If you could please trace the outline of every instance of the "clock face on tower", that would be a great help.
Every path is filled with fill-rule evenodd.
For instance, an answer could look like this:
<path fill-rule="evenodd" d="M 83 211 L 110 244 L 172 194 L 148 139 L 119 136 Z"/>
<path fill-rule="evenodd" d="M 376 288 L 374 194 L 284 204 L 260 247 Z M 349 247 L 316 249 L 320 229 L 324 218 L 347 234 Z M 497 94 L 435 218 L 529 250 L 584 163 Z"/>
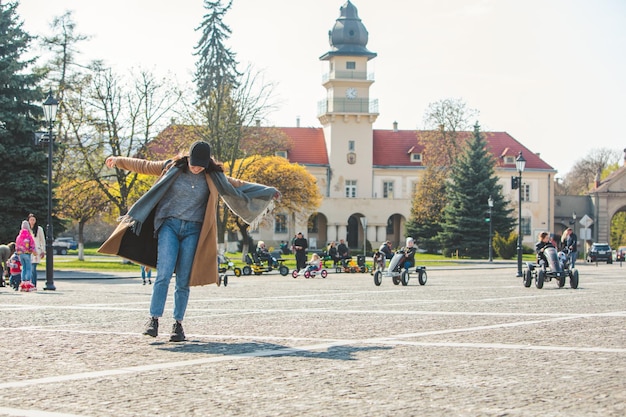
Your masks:
<path fill-rule="evenodd" d="M 356 88 L 350 88 L 346 89 L 346 97 L 349 99 L 353 99 L 357 98 L 357 92 Z"/>

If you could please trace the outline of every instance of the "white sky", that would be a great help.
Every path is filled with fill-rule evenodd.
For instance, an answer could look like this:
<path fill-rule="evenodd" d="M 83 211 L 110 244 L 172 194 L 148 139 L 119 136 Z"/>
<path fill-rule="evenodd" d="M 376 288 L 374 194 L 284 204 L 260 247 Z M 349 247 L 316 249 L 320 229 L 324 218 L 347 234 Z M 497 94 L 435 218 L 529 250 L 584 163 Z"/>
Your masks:
<path fill-rule="evenodd" d="M 391 129 L 394 121 L 403 129 L 423 128 L 423 116 L 428 104 L 446 98 L 461 98 L 471 107 L 480 111 L 479 122 L 485 131 L 506 131 L 559 171 L 559 176 L 566 174 L 575 162 L 596 148 L 625 149 L 626 145 L 623 123 L 626 116 L 626 0 L 433 0 L 352 0 L 369 34 L 368 50 L 379 54 L 368 66 L 376 77 L 369 96 L 379 100 L 379 116 L 374 129 Z M 101 59 L 118 70 L 141 67 L 160 73 L 173 72 L 182 83 L 191 81 L 196 59 L 192 54 L 201 34 L 195 31 L 205 13 L 202 0 L 21 0 L 18 12 L 27 31 L 34 35 L 49 34 L 52 18 L 73 10 L 78 32 L 93 38 L 81 48 L 85 60 Z M 235 0 L 225 20 L 233 32 L 229 45 L 240 63 L 263 71 L 265 79 L 277 84 L 275 93 L 282 106 L 267 122 L 277 126 L 295 126 L 298 116 L 302 127 L 318 127 L 317 102 L 326 96 L 321 83 L 326 64 L 318 58 L 329 50 L 328 35 L 345 0 Z"/>

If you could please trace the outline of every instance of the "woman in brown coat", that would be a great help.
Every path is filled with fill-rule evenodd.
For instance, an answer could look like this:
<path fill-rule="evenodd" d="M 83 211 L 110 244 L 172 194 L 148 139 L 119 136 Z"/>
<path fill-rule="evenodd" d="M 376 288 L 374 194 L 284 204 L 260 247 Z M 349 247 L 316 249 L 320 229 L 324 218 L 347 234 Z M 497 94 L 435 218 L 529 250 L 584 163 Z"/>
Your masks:
<path fill-rule="evenodd" d="M 190 148 L 189 155 L 166 161 L 149 161 L 137 158 L 109 157 L 106 161 L 107 166 L 160 177 L 153 187 L 133 205 L 114 233 L 100 248 L 99 252 L 119 255 L 140 264 L 156 268 L 157 273 L 151 298 L 150 315 L 144 334 L 154 337 L 158 336 L 158 319 L 162 316 L 172 275 L 176 270 L 173 317 L 175 321 L 169 341 L 185 341 L 182 324 L 189 297 L 189 286 L 204 285 L 218 282 L 216 206 L 218 194 L 222 197 L 231 210 L 248 223 L 252 223 L 272 208 L 273 198 L 279 198 L 280 194 L 275 188 L 233 179 L 224 175 L 222 166 L 212 158 L 209 143 L 197 140 Z"/>

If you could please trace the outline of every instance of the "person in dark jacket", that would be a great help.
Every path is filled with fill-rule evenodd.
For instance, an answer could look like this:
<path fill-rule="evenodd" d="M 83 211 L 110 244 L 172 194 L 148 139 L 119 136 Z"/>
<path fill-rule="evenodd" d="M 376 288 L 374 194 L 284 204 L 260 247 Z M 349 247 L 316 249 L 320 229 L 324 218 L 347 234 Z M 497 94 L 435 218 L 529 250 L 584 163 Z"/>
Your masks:
<path fill-rule="evenodd" d="M 562 240 L 563 244 L 563 248 L 569 250 L 570 266 L 571 268 L 575 268 L 575 264 L 577 256 L 577 237 L 571 228 L 567 228 L 564 233 Z"/>
<path fill-rule="evenodd" d="M 294 244 L 296 263 L 297 264 L 296 269 L 299 271 L 305 268 L 307 260 L 306 252 L 308 247 L 308 241 L 303 236 L 302 232 L 300 232 L 296 235 L 296 239 L 294 240 Z"/>
<path fill-rule="evenodd" d="M 340 242 L 337 248 L 339 257 L 340 261 L 341 260 L 344 267 L 347 265 L 347 260 L 351 259 L 350 258 L 349 249 L 344 240 L 345 239 L 340 239 Z"/>
<path fill-rule="evenodd" d="M 550 241 L 549 232 L 541 232 L 538 236 L 538 241 L 535 245 L 535 249 L 537 257 L 537 262 L 540 263 L 547 264 L 547 259 L 544 254 L 545 247 L 551 247 L 554 245 Z"/>

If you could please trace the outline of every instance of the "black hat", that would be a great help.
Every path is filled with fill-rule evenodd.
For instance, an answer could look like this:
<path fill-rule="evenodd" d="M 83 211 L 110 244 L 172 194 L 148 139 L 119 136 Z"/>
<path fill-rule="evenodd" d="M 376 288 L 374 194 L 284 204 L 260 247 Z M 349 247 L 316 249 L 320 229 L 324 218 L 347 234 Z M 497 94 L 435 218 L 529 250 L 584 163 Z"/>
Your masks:
<path fill-rule="evenodd" d="M 189 154 L 190 154 L 189 160 L 191 166 L 198 166 L 202 167 L 206 169 L 209 165 L 211 157 L 211 149 L 209 143 L 202 141 L 196 141 L 191 145 Z"/>

